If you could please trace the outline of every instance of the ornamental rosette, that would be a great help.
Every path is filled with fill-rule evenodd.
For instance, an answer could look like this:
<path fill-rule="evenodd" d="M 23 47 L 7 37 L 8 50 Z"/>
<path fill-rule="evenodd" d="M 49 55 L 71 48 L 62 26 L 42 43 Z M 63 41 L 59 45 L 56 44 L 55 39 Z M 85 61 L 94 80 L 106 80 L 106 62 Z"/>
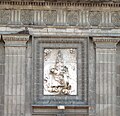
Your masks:
<path fill-rule="evenodd" d="M 119 27 L 120 25 L 120 13 L 117 11 L 112 13 L 112 18 L 111 18 L 113 25 Z"/>
<path fill-rule="evenodd" d="M 57 12 L 55 11 L 44 11 L 43 14 L 43 22 L 47 25 L 54 25 L 57 21 Z"/>
<path fill-rule="evenodd" d="M 33 11 L 29 10 L 21 10 L 21 23 L 26 25 L 30 25 L 33 24 Z"/>
<path fill-rule="evenodd" d="M 90 11 L 89 14 L 89 22 L 91 26 L 99 26 L 101 22 L 102 18 L 102 13 L 98 11 Z"/>
<path fill-rule="evenodd" d="M 10 10 L 0 10 L 0 24 L 8 24 L 10 21 Z"/>
<path fill-rule="evenodd" d="M 67 14 L 67 24 L 71 25 L 69 26 L 74 26 L 78 24 L 78 12 L 76 11 L 68 11 Z"/>

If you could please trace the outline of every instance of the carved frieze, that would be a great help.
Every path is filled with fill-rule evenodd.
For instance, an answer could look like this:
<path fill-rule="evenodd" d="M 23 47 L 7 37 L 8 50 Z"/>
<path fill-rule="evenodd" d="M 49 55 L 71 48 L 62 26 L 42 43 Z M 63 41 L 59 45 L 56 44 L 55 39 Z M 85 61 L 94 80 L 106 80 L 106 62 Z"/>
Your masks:
<path fill-rule="evenodd" d="M 52 25 L 56 23 L 57 19 L 57 12 L 55 11 L 44 11 L 43 14 L 43 22 L 47 25 Z"/>
<path fill-rule="evenodd" d="M 72 25 L 77 25 L 78 23 L 78 16 L 79 16 L 77 11 L 68 11 L 67 14 L 67 24 Z"/>
<path fill-rule="evenodd" d="M 0 10 L 0 24 L 8 24 L 10 21 L 10 10 Z"/>
<path fill-rule="evenodd" d="M 21 10 L 21 16 L 20 14 L 21 19 L 21 23 L 26 25 L 30 25 L 33 24 L 33 11 L 29 10 Z"/>
<path fill-rule="evenodd" d="M 116 12 L 113 12 L 112 15 L 112 21 L 113 25 L 119 27 L 120 25 L 120 14 L 117 10 Z"/>
<path fill-rule="evenodd" d="M 102 16 L 101 12 L 97 11 L 99 12 L 95 11 L 90 11 L 89 14 L 89 22 L 91 26 L 99 26 L 100 22 L 101 22 Z"/>
<path fill-rule="evenodd" d="M 103 12 L 102 10 L 100 11 L 93 11 L 85 10 L 87 11 L 73 10 L 69 10 L 65 9 L 67 10 L 41 10 L 35 10 L 37 11 L 31 10 L 0 10 L 0 24 L 3 25 L 3 24 L 7 25 L 7 24 L 11 25 L 15 24 L 22 25 L 31 25 L 36 26 L 38 23 L 40 27 L 41 26 L 45 25 L 50 26 L 57 26 L 60 24 L 62 24 L 62 26 L 66 26 L 66 24 L 69 26 L 76 26 L 83 25 L 83 29 L 85 25 L 88 28 L 92 26 L 98 26 L 102 28 L 106 27 L 108 28 L 113 26 L 114 29 L 114 26 L 119 27 L 120 27 L 120 15 L 119 11 L 113 11 L 115 12 L 109 11 Z M 112 23 L 113 25 L 110 24 Z"/>

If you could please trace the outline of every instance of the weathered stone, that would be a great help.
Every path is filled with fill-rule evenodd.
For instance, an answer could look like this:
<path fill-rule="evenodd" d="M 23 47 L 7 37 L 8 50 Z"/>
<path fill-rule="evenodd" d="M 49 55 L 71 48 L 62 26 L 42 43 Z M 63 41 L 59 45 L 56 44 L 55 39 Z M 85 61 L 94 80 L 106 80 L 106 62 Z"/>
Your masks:
<path fill-rule="evenodd" d="M 25 53 L 26 47 L 25 45 L 29 38 L 29 36 L 13 35 L 11 36 L 5 35 L 4 34 L 3 39 L 5 42 L 6 47 L 5 48 L 5 73 L 5 87 L 4 92 L 5 92 L 4 109 L 4 114 L 7 115 L 12 115 L 15 109 L 14 109 L 17 105 L 16 116 L 17 116 L 21 114 L 22 116 L 24 113 L 24 109 L 23 111 L 25 104 Z M 7 109 L 9 109 L 9 113 L 8 111 Z M 19 83 L 18 81 L 19 78 Z"/>
<path fill-rule="evenodd" d="M 96 107 L 97 115 L 105 115 L 110 114 L 110 116 L 116 116 L 116 86 L 115 69 L 115 63 L 116 55 L 115 57 L 116 52 L 115 47 L 116 45 L 119 41 L 119 39 L 107 38 L 103 39 L 105 38 L 96 37 L 94 39 L 96 46 L 96 66 L 97 64 L 96 72 L 97 76 L 96 77 L 97 81 L 96 86 L 96 92 L 98 95 L 96 99 L 100 106 L 101 107 Z M 113 109 L 111 110 L 106 110 L 110 108 L 109 107 Z M 107 46 L 111 46 L 110 48 Z M 109 74 L 111 75 L 108 75 Z"/>
<path fill-rule="evenodd" d="M 120 41 L 119 12 L 120 0 L 73 0 L 75 1 L 61 0 L 12 0 L 0 0 L 0 34 L 2 35 L 0 39 L 0 116 L 64 116 L 109 116 L 119 116 L 120 98 L 120 44 L 116 44 Z M 47 77 L 50 78 L 51 74 L 50 70 L 47 70 L 49 64 L 51 64 L 49 68 L 60 70 L 52 74 L 52 78 L 62 83 L 63 78 L 67 75 L 66 81 L 73 80 L 73 85 L 69 86 L 66 84 L 72 83 L 72 81 L 68 82 L 63 86 L 59 85 L 54 91 L 59 90 L 60 94 L 58 95 L 49 95 L 44 92 Z M 62 63 L 62 57 L 56 57 L 55 52 L 60 50 L 64 52 L 63 57 L 65 64 L 64 70 L 62 70 L 63 65 L 57 67 L 57 64 Z M 72 94 L 66 94 L 65 92 L 72 89 L 70 87 L 74 88 Z M 72 59 L 70 54 L 73 55 L 76 49 L 76 54 Z M 52 55 L 49 53 L 49 49 L 54 51 Z M 61 63 L 54 59 L 61 59 Z M 66 109 L 59 109 L 59 105 Z M 67 67 L 69 71 L 64 72 Z M 48 89 L 51 89 L 48 82 Z M 69 79 L 69 75 L 74 75 Z M 70 51 L 69 55 L 66 51 Z M 65 91 L 61 91 L 62 87 Z M 52 80 L 52 85 L 55 85 Z M 50 62 L 46 62 L 47 59 Z M 59 79 L 55 78 L 59 76 Z M 30 41 L 29 38 L 29 33 L 30 35 Z"/>

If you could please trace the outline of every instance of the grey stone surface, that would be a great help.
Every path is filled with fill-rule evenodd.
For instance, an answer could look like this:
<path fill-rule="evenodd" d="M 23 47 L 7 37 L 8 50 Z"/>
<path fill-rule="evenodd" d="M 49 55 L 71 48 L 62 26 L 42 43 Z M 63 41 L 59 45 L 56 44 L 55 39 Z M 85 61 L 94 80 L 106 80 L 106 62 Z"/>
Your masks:
<path fill-rule="evenodd" d="M 88 81 L 89 85 L 89 88 L 88 93 L 89 91 L 88 96 L 88 103 L 90 106 L 89 111 L 89 115 L 92 116 L 96 115 L 96 111 L 95 107 L 96 103 L 96 86 L 95 88 L 96 83 L 95 72 L 94 74 L 95 70 L 95 51 L 94 47 L 95 47 L 94 43 L 90 37 L 88 44 L 88 67 L 89 65 L 88 71 L 89 69 L 88 73 L 88 77 L 89 81 L 88 79 L 89 83 Z"/>
<path fill-rule="evenodd" d="M 29 37 L 29 35 L 25 41 L 26 36 L 15 36 L 17 37 L 11 36 L 12 37 L 5 35 L 7 36 L 3 36 L 3 40 L 5 41 L 5 71 L 4 88 L 5 86 L 4 93 L 5 91 L 4 98 L 4 116 L 14 115 L 19 116 L 25 115 L 25 59 L 26 53 L 25 55 L 26 49 L 25 44 L 27 41 Z M 14 47 L 15 46 L 17 47 Z"/>
<path fill-rule="evenodd" d="M 26 55 L 26 75 L 25 84 L 26 82 L 25 87 L 25 92 L 26 90 L 25 95 L 25 116 L 31 116 L 32 110 L 31 109 L 32 99 L 31 101 L 32 97 L 32 44 L 31 46 L 32 42 L 30 39 L 27 44 Z"/>
<path fill-rule="evenodd" d="M 116 64 L 116 98 L 117 96 L 116 101 L 116 115 L 119 116 L 120 112 L 120 60 L 119 62 L 120 56 L 120 43 L 118 43 L 117 46 L 117 51 Z"/>
<path fill-rule="evenodd" d="M 49 26 L 63 27 L 76 26 L 80 28 L 97 28 L 95 27 L 104 28 L 109 28 L 120 27 L 119 23 L 119 19 L 116 23 L 116 19 L 119 18 L 119 12 L 112 12 L 110 8 L 110 10 L 106 10 L 106 12 L 104 12 L 104 9 L 100 10 L 97 7 L 95 12 L 92 8 L 86 9 L 82 11 L 83 10 L 77 9 L 75 12 L 72 8 L 72 10 L 68 10 L 62 9 L 61 10 L 57 9 L 54 10 L 54 6 L 53 9 L 51 6 L 51 9 L 41 10 L 42 9 L 36 10 L 32 10 L 34 9 L 28 10 L 20 10 L 22 9 L 14 10 L 0 10 L 1 13 L 0 18 L 0 23 L 3 25 L 13 25 L 11 24 L 24 25 L 40 26 L 44 27 Z M 108 20 L 112 18 L 112 22 L 111 20 Z"/>
<path fill-rule="evenodd" d="M 53 115 L 58 116 L 89 116 L 120 116 L 120 48 L 120 42 L 118 45 L 117 43 L 120 39 L 120 25 L 119 0 L 114 0 L 114 2 L 106 0 L 104 1 L 95 0 L 96 2 L 91 1 L 89 2 L 86 0 L 87 3 L 75 3 L 76 0 L 72 3 L 61 3 L 60 1 L 56 3 L 50 2 L 44 2 L 40 0 L 34 0 L 34 2 L 27 2 L 16 0 L 18 2 L 6 2 L 1 0 L 0 5 L 0 34 L 2 34 L 2 39 L 5 41 L 0 40 L 0 116 L 49 116 Z M 58 48 L 63 49 L 76 48 L 78 52 L 78 68 L 77 66 L 78 74 L 78 95 L 73 97 L 69 96 L 65 97 L 61 96 L 43 96 L 43 81 L 42 79 L 44 71 L 43 70 L 43 49 L 48 48 Z M 75 108 L 66 109 L 62 111 L 55 108 L 61 102 L 65 104 L 71 106 L 70 102 L 76 105 L 86 105 L 83 109 Z M 25 28 L 25 26 L 32 37 L 28 42 L 28 37 L 23 34 L 19 35 Z M 47 105 L 41 108 L 39 105 Z M 59 101 L 55 100 L 59 98 Z M 37 102 L 40 100 L 41 98 L 41 102 Z M 79 101 L 85 101 L 83 102 L 78 102 Z M 54 103 L 55 107 L 52 106 Z M 49 104 L 50 108 L 47 107 Z M 83 2 L 83 0 L 79 1 Z M 73 102 L 76 100 L 77 102 Z M 85 104 L 78 104 L 83 103 Z"/>
<path fill-rule="evenodd" d="M 119 116 L 119 64 L 117 64 L 117 70 L 115 70 L 116 63 L 115 60 L 116 55 L 115 44 L 120 40 L 118 39 L 104 38 L 96 40 L 94 38 L 89 40 L 88 44 L 83 40 L 88 41 L 88 38 L 82 38 L 77 39 L 73 37 L 69 39 L 65 37 L 62 41 L 61 37 L 57 38 L 52 37 L 52 39 L 46 36 L 43 40 L 42 37 L 36 36 L 33 41 L 30 40 L 25 46 L 27 40 L 21 41 L 20 39 L 16 41 L 15 40 L 22 37 L 10 35 L 12 36 L 7 36 L 3 36 L 5 43 L 5 54 L 3 49 L 1 50 L 1 54 L 5 55 L 5 58 L 1 55 L 5 60 L 5 73 L 4 72 L 4 62 L 1 62 L 0 67 L 0 73 L 1 81 L 3 81 L 4 73 L 5 75 L 5 97 L 3 98 L 2 88 L 0 88 L 0 110 L 2 115 L 4 109 L 4 116 L 12 115 L 16 116 L 20 115 L 31 116 L 33 110 L 31 110 L 32 103 L 34 103 L 31 99 L 36 100 L 37 95 L 43 96 L 42 91 L 42 81 L 39 80 L 40 74 L 36 72 L 36 75 L 32 75 L 32 71 L 34 71 L 39 68 L 42 69 L 42 63 L 41 59 L 39 55 L 43 53 L 41 47 L 46 48 L 46 47 L 55 48 L 59 47 L 63 48 L 68 47 L 75 47 L 75 49 L 78 45 L 82 45 L 80 50 L 78 46 L 78 66 L 85 64 L 83 67 L 84 68 L 83 73 L 79 73 L 79 77 L 82 77 L 84 74 L 84 78 L 79 78 L 79 81 L 85 80 L 84 89 L 79 91 L 79 99 L 82 98 L 81 100 L 88 102 L 89 108 L 89 115 L 92 116 L 97 116 L 97 115 L 101 116 L 105 115 L 106 116 Z M 35 112 L 42 115 L 42 114 L 50 112 L 48 109 L 40 110 L 38 107 L 38 110 L 33 108 Z M 83 111 L 78 112 L 77 109 L 75 111 L 74 109 L 66 111 L 66 116 L 68 112 L 71 114 L 75 112 L 79 114 Z M 119 60 L 119 43 L 117 46 L 117 60 Z M 38 80 L 36 80 L 36 83 L 32 83 L 35 81 L 33 77 L 38 76 Z M 93 40 L 99 45 L 95 47 Z M 115 71 L 117 71 L 117 78 L 115 78 Z M 34 65 L 36 69 L 32 66 L 32 62 L 35 63 Z M 3 83 L 0 83 L 0 87 L 3 87 Z M 82 94 L 83 90 L 85 91 L 82 97 L 80 97 Z M 106 46 L 106 44 L 111 46 L 110 48 Z M 117 79 L 117 87 L 115 80 L 113 79 Z M 83 42 L 83 44 L 79 44 L 78 42 Z M 40 103 L 44 104 L 44 100 Z M 84 113 L 88 112 L 88 109 L 84 112 Z M 34 51 L 35 55 L 31 53 Z M 38 43 L 42 40 L 41 44 Z M 73 99 L 70 95 L 69 98 Z M 59 111 L 55 110 L 54 113 Z M 116 100 L 118 101 L 116 105 Z M 65 98 L 68 100 L 68 97 Z M 12 39 L 8 38 L 12 37 Z M 19 46 L 19 44 L 23 44 Z M 33 42 L 34 44 L 32 47 Z M 117 93 L 117 98 L 116 96 Z M 47 98 L 49 97 L 44 97 Z M 62 97 L 57 97 L 60 98 Z"/>
<path fill-rule="evenodd" d="M 98 116 L 102 116 L 107 115 L 112 116 L 116 116 L 116 75 L 115 71 L 116 59 L 116 49 L 115 47 L 116 45 L 119 41 L 114 42 L 113 46 L 111 43 L 113 43 L 112 38 L 107 39 L 107 42 L 104 38 L 100 40 L 98 39 L 100 38 L 95 38 L 97 39 L 94 39 L 96 46 L 96 92 L 97 96 L 96 97 L 97 104 L 96 105 L 96 112 Z M 106 47 L 106 45 L 109 46 L 109 45 L 113 48 Z M 100 45 L 97 45 L 98 44 Z"/>
<path fill-rule="evenodd" d="M 5 59 L 4 54 L 4 44 L 1 40 L 0 38 L 0 116 L 5 116 L 3 115 L 4 109 L 4 57 Z"/>

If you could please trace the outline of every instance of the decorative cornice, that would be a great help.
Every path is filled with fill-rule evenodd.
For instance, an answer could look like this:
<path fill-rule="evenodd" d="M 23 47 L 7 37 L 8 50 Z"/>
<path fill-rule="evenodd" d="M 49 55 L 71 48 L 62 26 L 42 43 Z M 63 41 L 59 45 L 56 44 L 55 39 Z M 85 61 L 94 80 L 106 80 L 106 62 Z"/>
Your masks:
<path fill-rule="evenodd" d="M 96 48 L 101 49 L 116 49 L 116 45 L 120 40 L 120 38 L 116 37 L 117 38 L 113 37 L 93 37 L 93 41 L 95 42 L 96 46 Z"/>
<path fill-rule="evenodd" d="M 22 35 L 18 34 L 14 35 L 15 34 L 11 35 L 2 35 L 2 37 L 5 42 L 8 41 L 24 41 L 22 42 L 26 41 L 25 42 L 29 40 L 29 35 Z"/>
<path fill-rule="evenodd" d="M 86 41 L 88 37 L 82 36 L 68 36 L 70 35 L 66 36 L 61 35 L 61 36 L 52 35 L 48 36 L 49 35 L 45 36 L 34 36 L 34 39 L 36 39 L 40 42 L 38 43 L 60 43 L 65 44 L 69 43 L 78 44 L 83 44 L 83 42 L 86 38 Z"/>
<path fill-rule="evenodd" d="M 103 42 L 101 43 L 106 42 L 109 43 L 107 42 L 114 43 L 118 43 L 120 40 L 120 38 L 116 37 L 106 37 L 102 36 L 104 37 L 93 37 L 93 41 L 96 43 L 98 43 Z"/>
<path fill-rule="evenodd" d="M 64 6 L 62 7 L 66 6 L 70 6 L 68 7 L 72 6 L 79 7 L 79 6 L 86 7 L 120 7 L 120 3 L 119 3 L 115 2 L 117 3 L 109 2 L 73 2 L 75 1 L 71 2 L 61 2 L 63 1 L 57 2 L 49 2 L 45 1 L 47 2 L 42 1 L 44 2 L 40 1 L 33 2 L 27 1 L 29 2 L 25 1 L 0 1 L 0 5 L 15 5 L 30 6 L 57 6 L 61 7 Z"/>

